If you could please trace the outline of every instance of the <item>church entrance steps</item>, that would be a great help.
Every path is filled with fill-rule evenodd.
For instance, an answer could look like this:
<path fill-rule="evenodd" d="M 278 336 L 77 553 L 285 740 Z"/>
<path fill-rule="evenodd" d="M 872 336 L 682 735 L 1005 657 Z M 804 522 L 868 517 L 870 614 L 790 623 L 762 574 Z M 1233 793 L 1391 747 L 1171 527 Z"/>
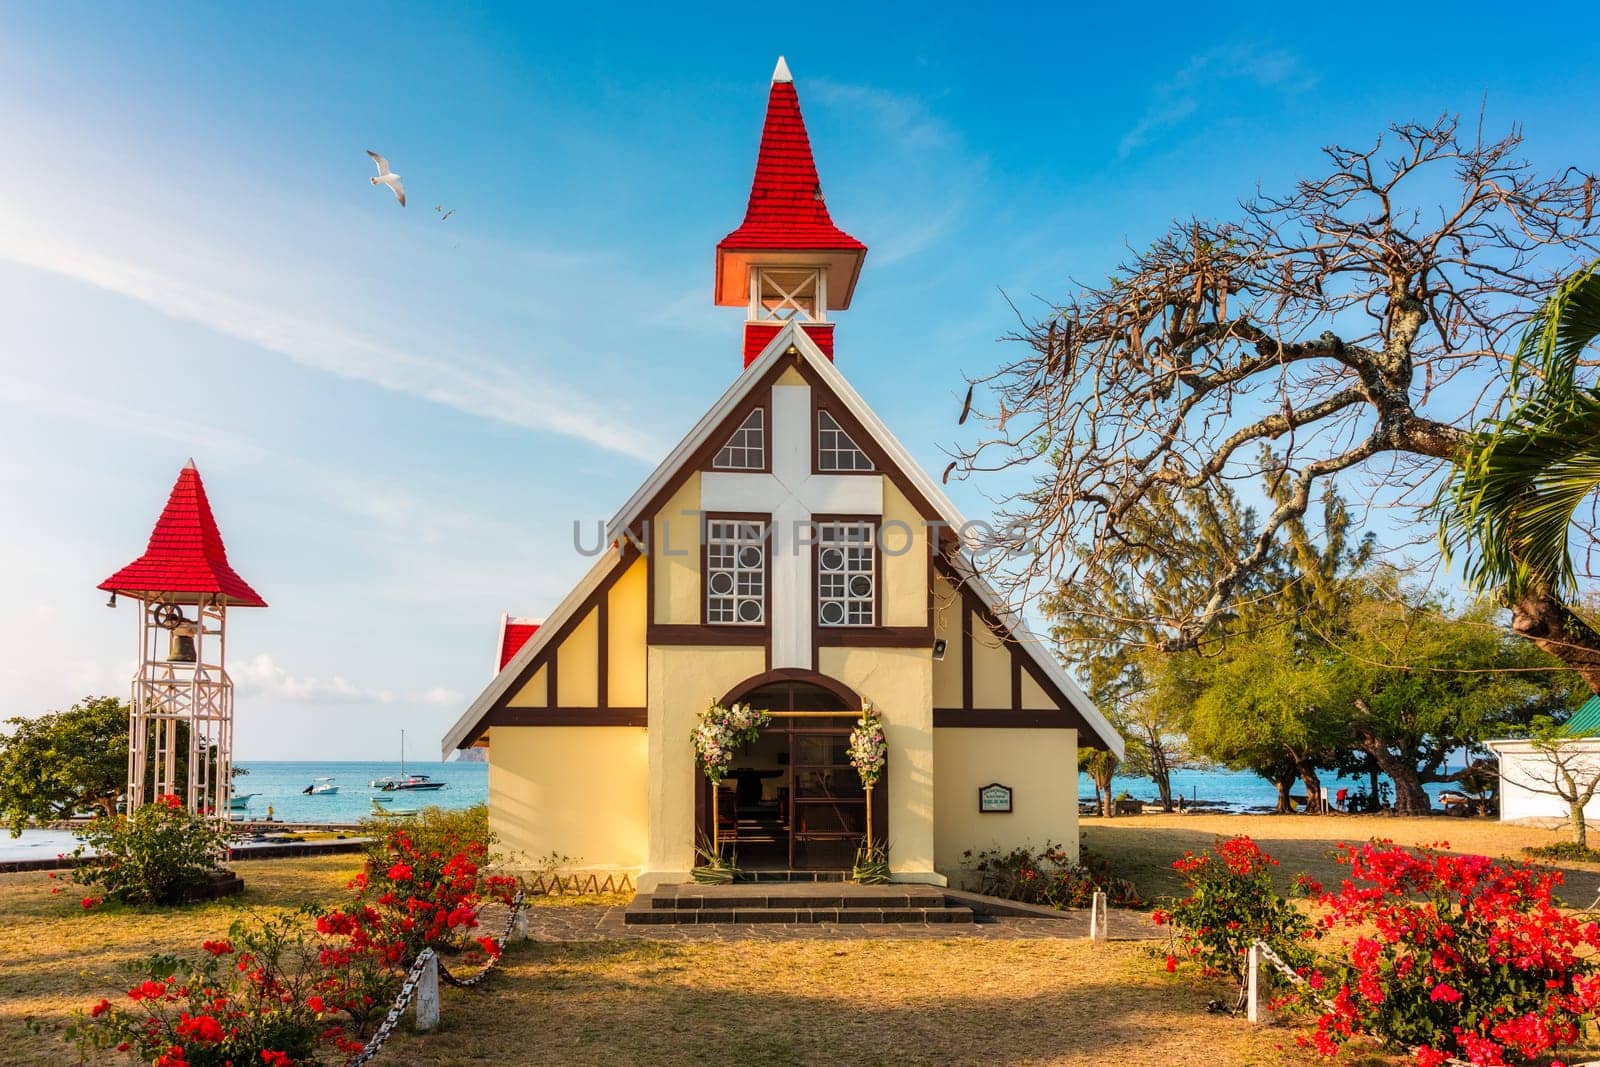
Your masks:
<path fill-rule="evenodd" d="M 750 924 L 756 923 L 971 924 L 975 913 L 969 905 L 948 903 L 943 889 L 911 885 L 864 886 L 851 883 L 783 883 L 710 886 L 693 884 L 660 886 L 654 893 L 638 895 L 623 913 L 627 925 L 665 925 L 723 923 Z"/>

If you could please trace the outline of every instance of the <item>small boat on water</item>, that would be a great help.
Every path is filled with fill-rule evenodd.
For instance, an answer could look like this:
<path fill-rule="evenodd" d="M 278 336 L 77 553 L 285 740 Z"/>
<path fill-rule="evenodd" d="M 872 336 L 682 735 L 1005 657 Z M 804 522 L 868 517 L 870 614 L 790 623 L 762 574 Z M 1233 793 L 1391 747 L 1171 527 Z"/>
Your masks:
<path fill-rule="evenodd" d="M 405 737 L 402 729 L 401 734 L 400 767 L 400 776 L 388 776 L 370 781 L 370 787 L 386 792 L 403 791 L 431 791 L 445 788 L 447 783 L 434 780 L 428 775 L 416 773 L 407 774 L 405 770 Z"/>
<path fill-rule="evenodd" d="M 317 777 L 312 784 L 303 790 L 304 795 L 330 795 L 337 794 L 339 789 L 334 778 L 330 777 Z"/>
<path fill-rule="evenodd" d="M 260 794 L 252 793 L 244 793 L 242 794 L 235 794 L 230 798 L 228 807 L 230 811 L 247 811 L 250 800 Z"/>
<path fill-rule="evenodd" d="M 401 808 L 385 808 L 380 801 L 387 802 L 392 798 L 381 798 L 373 797 L 372 802 L 372 815 L 383 818 L 405 818 L 414 816 L 418 814 L 417 809 Z"/>

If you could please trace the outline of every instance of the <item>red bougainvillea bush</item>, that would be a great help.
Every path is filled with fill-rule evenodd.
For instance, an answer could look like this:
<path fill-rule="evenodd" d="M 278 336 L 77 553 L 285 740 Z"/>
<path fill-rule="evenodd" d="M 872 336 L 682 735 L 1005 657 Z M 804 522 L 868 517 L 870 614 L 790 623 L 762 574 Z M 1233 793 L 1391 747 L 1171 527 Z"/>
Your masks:
<path fill-rule="evenodd" d="M 1242 981 L 1247 950 L 1255 940 L 1265 941 L 1290 963 L 1299 966 L 1309 963 L 1312 954 L 1306 943 L 1315 933 L 1307 917 L 1275 889 L 1272 871 L 1279 863 L 1245 834 L 1216 840 L 1213 851 L 1187 852 L 1171 865 L 1183 876 L 1187 894 L 1166 910 L 1157 909 L 1152 916 L 1157 924 L 1174 926 L 1175 949 L 1166 958 L 1167 971 L 1174 972 L 1181 961 L 1194 962 L 1205 976 L 1223 975 Z"/>
<path fill-rule="evenodd" d="M 1396 1048 L 1413 1049 L 1420 1067 L 1436 1067 L 1451 1058 L 1492 1065 L 1544 1059 L 1575 1043 L 1600 1002 L 1600 926 L 1561 911 L 1554 897 L 1561 873 L 1479 856 L 1448 855 L 1433 849 L 1406 849 L 1385 841 L 1339 848 L 1339 860 L 1350 869 L 1340 889 L 1319 896 L 1319 927 L 1326 935 L 1323 973 L 1312 977 L 1318 992 L 1316 1031 L 1302 1042 L 1330 1056 L 1352 1037 L 1365 1034 Z"/>
<path fill-rule="evenodd" d="M 204 955 L 198 962 L 157 955 L 146 962 L 144 979 L 115 1002 L 103 1001 L 81 1015 L 70 1035 L 83 1050 L 116 1049 L 162 1067 L 263 1064 L 270 1067 L 343 1061 L 382 1020 L 415 956 L 428 946 L 445 954 L 453 966 L 476 966 L 500 952 L 497 942 L 479 931 L 478 911 L 488 900 L 511 901 L 516 880 L 486 874 L 487 845 L 474 834 L 423 820 L 419 827 L 386 829 L 369 852 L 364 870 L 348 884 L 349 898 L 332 907 L 311 906 L 265 922 L 235 923 L 227 940 L 203 943 Z"/>

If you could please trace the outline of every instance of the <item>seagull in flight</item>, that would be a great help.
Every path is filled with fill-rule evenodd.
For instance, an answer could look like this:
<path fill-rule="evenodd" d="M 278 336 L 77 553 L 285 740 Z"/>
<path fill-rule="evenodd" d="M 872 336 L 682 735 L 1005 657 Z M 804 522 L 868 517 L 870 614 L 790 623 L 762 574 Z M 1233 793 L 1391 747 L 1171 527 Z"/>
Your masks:
<path fill-rule="evenodd" d="M 436 213 L 441 213 L 441 221 L 447 220 L 450 217 L 455 213 L 455 209 L 453 208 L 447 211 L 443 209 L 442 205 L 436 205 L 435 209 Z"/>
<path fill-rule="evenodd" d="M 368 149 L 367 153 L 375 162 L 378 172 L 377 176 L 370 179 L 373 185 L 383 184 L 389 186 L 402 208 L 406 203 L 405 192 L 399 175 L 392 173 L 388 162 L 384 157 Z"/>

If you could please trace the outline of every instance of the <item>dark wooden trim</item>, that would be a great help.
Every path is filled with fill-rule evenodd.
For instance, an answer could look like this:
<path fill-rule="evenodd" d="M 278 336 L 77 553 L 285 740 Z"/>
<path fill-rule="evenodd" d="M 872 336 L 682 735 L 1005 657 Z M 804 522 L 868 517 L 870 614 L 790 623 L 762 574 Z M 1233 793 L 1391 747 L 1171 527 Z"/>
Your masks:
<path fill-rule="evenodd" d="M 558 683 L 558 663 L 561 640 L 552 640 L 546 652 L 539 658 L 547 667 L 547 681 L 546 706 L 551 707 L 559 706 Z M 586 606 L 581 614 L 587 615 Z M 503 702 L 497 702 L 497 706 L 503 706 Z"/>
<path fill-rule="evenodd" d="M 1076 713 L 1058 709 L 1042 710 L 946 708 L 934 708 L 933 713 L 934 728 L 948 727 L 971 728 L 1075 728 L 1082 731 L 1087 727 Z"/>
<path fill-rule="evenodd" d="M 872 472 L 852 472 L 860 474 L 878 474 L 888 478 L 911 503 L 925 521 L 940 521 L 940 515 L 929 500 L 907 479 L 903 471 L 891 461 L 864 427 L 848 410 L 829 386 L 824 383 L 808 363 L 801 359 L 796 361 L 796 369 L 812 388 L 812 436 L 813 470 L 815 470 L 816 432 L 815 410 L 821 402 L 830 405 L 826 408 L 878 468 Z M 829 474 L 850 472 L 824 472 Z"/>
<path fill-rule="evenodd" d="M 647 626 L 646 641 L 650 645 L 705 646 L 736 646 L 765 645 L 770 648 L 770 637 L 768 629 L 755 626 L 706 626 L 695 624 L 652 624 Z"/>
<path fill-rule="evenodd" d="M 585 708 L 565 707 L 531 708 L 509 707 L 491 711 L 480 726 L 480 729 L 496 726 L 632 726 L 643 727 L 647 725 L 646 709 L 642 707 L 630 708 Z"/>
<path fill-rule="evenodd" d="M 837 696 L 851 709 L 860 709 L 862 702 L 860 696 L 853 690 L 838 680 L 818 672 L 795 668 L 779 668 L 744 680 L 725 693 L 719 702 L 724 705 L 729 705 L 742 698 L 745 694 L 771 683 L 783 681 L 803 682 L 823 688 Z M 841 711 L 840 715 L 852 715 L 855 711 Z"/>
<path fill-rule="evenodd" d="M 727 434 L 720 437 L 713 433 L 712 437 L 717 443 L 697 468 L 704 473 L 711 472 L 737 474 L 771 473 L 773 450 L 773 429 L 770 384 L 755 388 L 724 422 L 724 426 L 731 426 Z M 756 409 L 763 410 L 763 465 L 758 468 L 719 468 L 714 465 L 715 457 L 732 434 L 738 431 L 749 416 Z"/>
<path fill-rule="evenodd" d="M 964 707 L 972 707 L 974 690 L 972 616 L 965 590 L 961 590 L 958 608 L 960 616 L 960 635 L 962 662 L 962 703 Z"/>
<path fill-rule="evenodd" d="M 748 630 L 771 635 L 772 586 L 772 560 L 774 540 L 773 519 L 771 513 L 739 512 L 702 512 L 700 519 L 700 626 L 716 630 Z M 765 532 L 763 539 L 763 554 L 764 582 L 762 604 L 762 620 L 760 624 L 738 623 L 713 623 L 708 619 L 709 581 L 709 526 L 713 522 L 761 523 Z M 733 593 L 737 601 L 737 582 Z"/>
<path fill-rule="evenodd" d="M 609 707 L 608 690 L 609 645 L 608 618 L 609 590 L 600 597 L 596 607 L 597 617 L 597 670 L 596 703 L 599 707 Z"/>
<path fill-rule="evenodd" d="M 931 649 L 934 639 L 934 628 L 930 625 L 917 627 L 817 627 L 817 644 L 822 647 L 883 647 L 887 648 L 926 647 Z"/>
<path fill-rule="evenodd" d="M 694 452 L 690 454 L 656 494 L 640 510 L 638 518 L 651 523 L 652 551 L 657 531 L 654 530 L 655 517 L 691 474 L 710 469 L 709 462 L 737 425 L 733 420 L 745 405 L 741 404 L 732 414 L 710 432 L 705 442 Z M 764 377 L 751 387 L 750 396 L 757 396 L 765 392 L 770 403 L 770 388 L 787 368 L 803 361 L 799 356 L 777 359 Z"/>
<path fill-rule="evenodd" d="M 1022 710 L 1022 700 L 1021 696 L 1022 682 L 1022 660 L 1026 657 L 1020 648 L 1015 646 L 1010 649 L 1009 659 L 1011 668 L 1010 691 L 1010 702 L 1013 709 L 1018 711 Z"/>

